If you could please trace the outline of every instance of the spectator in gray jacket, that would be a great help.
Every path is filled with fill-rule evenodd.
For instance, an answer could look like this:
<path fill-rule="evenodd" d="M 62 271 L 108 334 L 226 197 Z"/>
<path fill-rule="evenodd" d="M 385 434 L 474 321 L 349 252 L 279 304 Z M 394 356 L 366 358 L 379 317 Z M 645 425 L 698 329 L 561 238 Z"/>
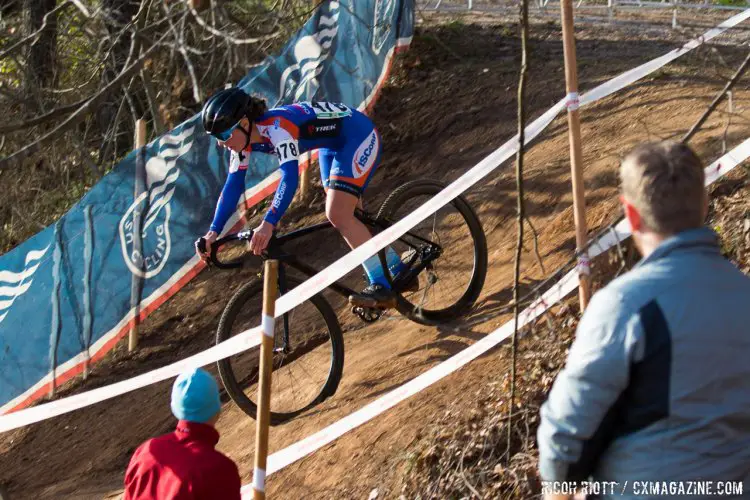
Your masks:
<path fill-rule="evenodd" d="M 672 480 L 686 494 L 688 488 L 708 488 L 707 483 L 689 483 L 697 480 L 712 481 L 712 492 L 729 492 L 721 498 L 743 497 L 750 487 L 750 280 L 721 255 L 717 234 L 703 225 L 708 209 L 704 170 L 700 160 L 688 146 L 678 143 L 650 143 L 635 148 L 621 164 L 621 203 L 632 228 L 634 243 L 644 258 L 631 270 L 596 293 L 582 317 L 564 369 L 560 372 L 542 409 L 538 432 L 539 470 L 547 492 L 568 493 L 560 489 L 548 489 L 552 481 L 596 481 L 599 488 L 614 483 L 600 498 L 647 498 Z M 569 498 L 568 494 L 549 495 L 545 498 Z"/>

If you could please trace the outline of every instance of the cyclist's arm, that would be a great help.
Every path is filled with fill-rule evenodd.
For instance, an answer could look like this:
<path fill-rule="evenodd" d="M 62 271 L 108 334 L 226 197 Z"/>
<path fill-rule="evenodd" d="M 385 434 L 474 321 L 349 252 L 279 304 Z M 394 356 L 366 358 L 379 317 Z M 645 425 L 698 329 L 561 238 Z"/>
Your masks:
<path fill-rule="evenodd" d="M 281 172 L 281 178 L 278 186 L 271 206 L 264 219 L 275 227 L 283 215 L 290 205 L 298 186 L 299 168 L 297 159 L 283 163 L 280 168 Z"/>
<path fill-rule="evenodd" d="M 235 211 L 240 198 L 244 190 L 247 167 L 247 154 L 241 161 L 236 153 L 233 153 L 229 170 L 230 172 L 226 180 L 217 204 L 213 220 L 209 229 L 217 233 L 221 233 L 227 221 Z"/>
<path fill-rule="evenodd" d="M 279 159 L 281 174 L 281 178 L 272 203 L 264 219 L 275 227 L 291 203 L 298 186 L 298 179 L 299 175 L 298 162 L 299 147 L 298 142 L 290 132 L 281 127 L 270 130 L 270 138 L 274 147 L 274 151 Z"/>

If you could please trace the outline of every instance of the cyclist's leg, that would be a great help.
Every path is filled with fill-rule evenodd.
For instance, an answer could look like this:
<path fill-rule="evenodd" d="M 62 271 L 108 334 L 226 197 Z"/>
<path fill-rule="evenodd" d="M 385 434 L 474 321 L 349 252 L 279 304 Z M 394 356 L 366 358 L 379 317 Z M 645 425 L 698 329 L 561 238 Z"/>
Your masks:
<path fill-rule="evenodd" d="M 361 204 L 361 196 L 364 184 L 372 174 L 377 166 L 379 158 L 379 137 L 374 130 L 370 130 L 363 140 L 347 140 L 347 145 L 340 150 L 335 151 L 328 167 L 328 188 L 326 202 L 326 215 L 352 249 L 356 248 L 370 239 L 372 235 L 364 224 L 354 216 L 354 209 Z M 369 145 L 373 144 L 368 160 L 364 162 L 364 166 L 354 169 L 351 162 L 356 161 L 355 154 L 357 149 L 362 149 L 361 144 Z M 375 274 L 365 263 L 365 270 L 372 283 Z"/>
<path fill-rule="evenodd" d="M 367 227 L 354 216 L 354 209 L 360 202 L 360 198 L 366 183 L 375 171 L 380 159 L 380 137 L 376 130 L 370 126 L 365 129 L 359 129 L 350 130 L 346 142 L 343 147 L 333 152 L 332 162 L 328 167 L 328 188 L 326 208 L 326 213 L 329 219 L 342 235 L 352 249 L 371 239 L 371 235 Z"/>
<path fill-rule="evenodd" d="M 322 184 L 326 192 L 328 191 L 330 174 L 331 169 L 335 156 L 335 151 L 327 148 L 318 149 L 318 158 L 320 170 Z"/>
<path fill-rule="evenodd" d="M 354 208 L 361 203 L 361 195 L 371 179 L 379 163 L 381 155 L 380 137 L 375 129 L 371 129 L 359 140 L 349 140 L 347 146 L 336 152 L 330 171 L 329 190 L 327 195 L 326 212 L 329 219 L 339 231 L 352 249 L 356 248 L 367 241 L 372 237 L 367 227 L 354 216 Z M 362 293 L 350 298 L 353 304 L 374 307 L 387 307 L 395 305 L 395 296 L 390 290 L 390 285 L 380 263 L 378 254 L 369 257 L 363 264 L 370 284 Z M 387 261 L 394 274 L 401 270 L 401 259 L 389 245 L 387 252 Z"/>
<path fill-rule="evenodd" d="M 341 234 L 352 249 L 357 247 L 369 240 L 371 235 L 367 227 L 354 216 L 354 210 L 360 200 L 358 196 L 345 191 L 340 190 L 335 187 L 331 187 L 327 192 L 326 201 L 326 214 L 329 220 Z"/>

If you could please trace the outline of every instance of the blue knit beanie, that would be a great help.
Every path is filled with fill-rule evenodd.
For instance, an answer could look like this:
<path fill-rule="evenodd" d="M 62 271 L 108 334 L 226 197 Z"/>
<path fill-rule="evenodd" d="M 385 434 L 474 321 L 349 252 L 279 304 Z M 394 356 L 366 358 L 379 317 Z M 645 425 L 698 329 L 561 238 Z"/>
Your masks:
<path fill-rule="evenodd" d="M 171 408 L 173 413 L 178 419 L 200 423 L 205 423 L 215 416 L 221 409 L 218 384 L 212 375 L 202 368 L 187 370 L 179 375 L 173 385 L 171 397 Z"/>

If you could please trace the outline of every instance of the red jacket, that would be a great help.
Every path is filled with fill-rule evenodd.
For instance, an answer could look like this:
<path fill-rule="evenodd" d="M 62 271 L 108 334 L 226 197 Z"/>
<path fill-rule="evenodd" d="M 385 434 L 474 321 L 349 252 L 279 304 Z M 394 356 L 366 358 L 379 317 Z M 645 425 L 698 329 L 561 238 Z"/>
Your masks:
<path fill-rule="evenodd" d="M 175 432 L 151 439 L 142 444 L 134 453 L 126 470 L 124 500 L 157 500 L 170 499 L 181 500 L 212 499 L 240 499 L 241 482 L 237 466 L 233 461 L 215 449 L 220 434 L 210 425 L 179 420 Z"/>

